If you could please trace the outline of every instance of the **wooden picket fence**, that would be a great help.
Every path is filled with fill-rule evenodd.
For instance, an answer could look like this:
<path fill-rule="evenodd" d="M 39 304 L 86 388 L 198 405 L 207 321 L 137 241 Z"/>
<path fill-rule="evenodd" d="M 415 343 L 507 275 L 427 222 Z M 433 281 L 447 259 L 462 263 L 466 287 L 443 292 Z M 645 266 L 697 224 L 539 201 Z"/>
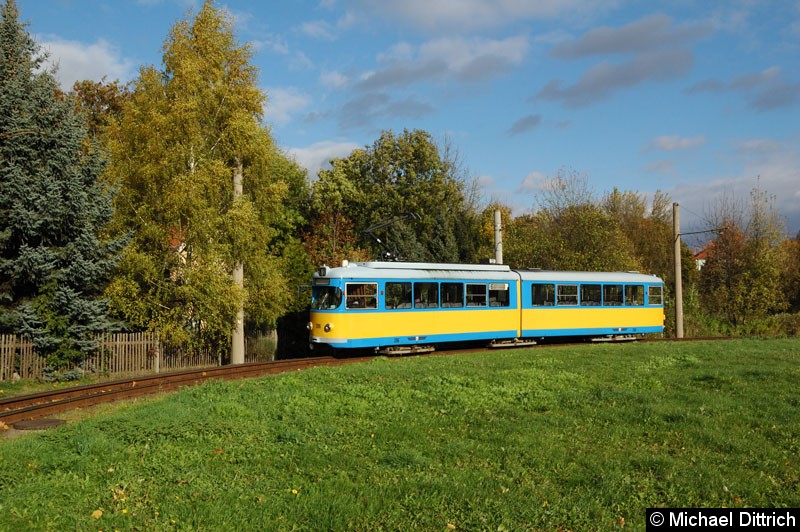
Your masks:
<path fill-rule="evenodd" d="M 207 352 L 192 351 L 163 345 L 156 333 L 144 332 L 140 333 L 119 333 L 100 336 L 100 348 L 97 353 L 86 356 L 80 365 L 81 369 L 93 374 L 112 377 L 126 375 L 146 374 L 174 370 L 217 366 L 222 364 L 221 356 Z M 13 379 L 15 374 L 24 379 L 42 378 L 46 360 L 35 352 L 33 343 L 25 337 L 13 335 L 0 335 L 0 381 Z"/>
<path fill-rule="evenodd" d="M 11 335 L 0 335 L 0 381 L 7 380 L 11 380 L 13 375 L 15 374 L 24 379 L 31 379 L 41 375 L 44 364 L 44 359 L 35 354 L 32 342 L 19 336 Z"/>

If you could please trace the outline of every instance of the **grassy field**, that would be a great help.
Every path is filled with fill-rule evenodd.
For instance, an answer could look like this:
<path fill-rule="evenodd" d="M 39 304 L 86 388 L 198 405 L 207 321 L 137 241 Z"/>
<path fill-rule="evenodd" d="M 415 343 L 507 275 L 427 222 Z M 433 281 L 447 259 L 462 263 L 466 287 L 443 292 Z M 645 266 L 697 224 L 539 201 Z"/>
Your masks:
<path fill-rule="evenodd" d="M 322 368 L 244 382 L 212 383 L 153 400 L 141 401 L 47 432 L 0 441 L 0 529 L 15 530 L 533 530 L 644 530 L 646 507 L 800 507 L 800 340 L 788 340 L 602 345 L 503 351 L 442 357 L 393 359 L 335 368 Z"/>

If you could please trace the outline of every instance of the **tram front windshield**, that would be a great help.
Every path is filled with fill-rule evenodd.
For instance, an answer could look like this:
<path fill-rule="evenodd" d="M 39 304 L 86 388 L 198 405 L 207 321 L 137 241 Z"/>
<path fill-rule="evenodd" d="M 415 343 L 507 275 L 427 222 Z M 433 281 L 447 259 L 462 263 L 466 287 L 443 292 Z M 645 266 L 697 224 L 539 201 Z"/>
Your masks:
<path fill-rule="evenodd" d="M 342 293 L 341 288 L 329 286 L 313 286 L 313 297 L 311 307 L 314 310 L 332 310 L 337 308 L 340 306 L 342 299 Z"/>

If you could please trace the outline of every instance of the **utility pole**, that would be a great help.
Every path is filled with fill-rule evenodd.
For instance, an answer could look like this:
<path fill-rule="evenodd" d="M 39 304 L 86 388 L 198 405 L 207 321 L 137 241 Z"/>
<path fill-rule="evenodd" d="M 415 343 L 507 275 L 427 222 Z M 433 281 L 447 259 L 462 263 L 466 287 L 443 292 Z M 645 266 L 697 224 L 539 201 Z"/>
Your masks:
<path fill-rule="evenodd" d="M 673 205 L 673 233 L 674 237 L 675 293 L 676 338 L 684 338 L 683 315 L 682 275 L 681 254 L 681 240 L 679 210 L 679 205 L 676 201 Z"/>
<path fill-rule="evenodd" d="M 244 344 L 244 314 L 243 301 L 240 301 L 236 319 L 236 323 L 232 335 L 231 358 L 231 364 L 243 364 L 245 360 L 244 353 L 245 349 Z M 237 159 L 233 177 L 233 199 L 235 204 L 237 199 L 241 197 L 243 192 L 243 166 L 241 160 Z M 233 272 L 233 281 L 236 286 L 243 288 L 243 263 L 238 260 L 234 263 Z"/>
<path fill-rule="evenodd" d="M 494 228 L 495 250 L 495 260 L 496 264 L 503 264 L 502 235 L 501 215 L 501 211 L 498 209 L 494 211 Z"/>

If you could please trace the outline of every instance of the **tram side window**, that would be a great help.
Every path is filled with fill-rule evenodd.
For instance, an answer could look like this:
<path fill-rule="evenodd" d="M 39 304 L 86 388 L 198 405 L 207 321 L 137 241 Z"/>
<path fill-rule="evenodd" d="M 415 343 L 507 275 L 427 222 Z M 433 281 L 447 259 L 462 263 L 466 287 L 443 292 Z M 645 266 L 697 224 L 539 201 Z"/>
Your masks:
<path fill-rule="evenodd" d="M 386 282 L 386 295 L 385 300 L 387 309 L 408 309 L 412 307 L 412 284 L 409 282 Z"/>
<path fill-rule="evenodd" d="M 604 305 L 609 306 L 621 306 L 623 303 L 623 285 L 603 285 L 603 297 Z"/>
<path fill-rule="evenodd" d="M 559 306 L 573 306 L 578 304 L 578 285 L 558 285 L 558 297 L 557 301 Z"/>
<path fill-rule="evenodd" d="M 532 284 L 532 306 L 555 306 L 555 285 L 551 284 Z"/>
<path fill-rule="evenodd" d="M 489 283 L 489 299 L 491 307 L 510 307 L 510 298 L 509 283 Z"/>
<path fill-rule="evenodd" d="M 377 308 L 377 283 L 348 283 L 346 287 L 346 307 L 349 309 L 373 309 Z"/>
<path fill-rule="evenodd" d="M 441 288 L 441 299 L 442 297 L 441 306 L 444 308 L 458 308 L 464 306 L 464 287 L 463 283 L 442 283 Z"/>
<path fill-rule="evenodd" d="M 468 283 L 466 286 L 466 301 L 468 307 L 485 307 L 487 303 L 487 291 L 486 293 L 487 286 L 484 284 L 474 284 Z"/>
<path fill-rule="evenodd" d="M 581 286 L 580 290 L 581 300 L 581 305 L 590 306 L 597 306 L 601 305 L 601 295 L 602 293 L 600 285 L 588 284 Z"/>
<path fill-rule="evenodd" d="M 644 305 L 644 286 L 640 285 L 630 285 L 626 287 L 625 293 L 625 297 L 626 305 L 633 306 L 640 306 Z"/>
<path fill-rule="evenodd" d="M 663 305 L 663 291 L 661 286 L 648 286 L 648 297 L 650 305 Z"/>
<path fill-rule="evenodd" d="M 433 282 L 418 282 L 414 284 L 414 308 L 434 308 L 438 307 L 438 284 Z"/>

